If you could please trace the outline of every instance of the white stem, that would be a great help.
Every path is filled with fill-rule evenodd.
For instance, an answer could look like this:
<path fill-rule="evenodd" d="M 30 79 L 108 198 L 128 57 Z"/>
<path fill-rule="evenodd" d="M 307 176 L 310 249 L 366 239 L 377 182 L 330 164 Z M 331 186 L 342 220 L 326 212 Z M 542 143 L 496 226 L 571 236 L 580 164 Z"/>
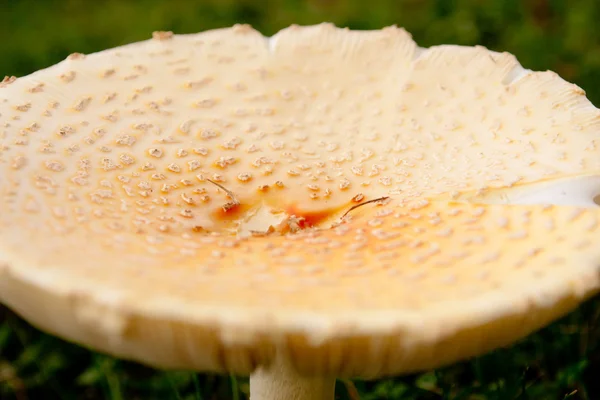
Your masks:
<path fill-rule="evenodd" d="M 333 400 L 336 380 L 335 377 L 306 377 L 301 375 L 288 364 L 282 360 L 278 360 L 267 367 L 261 367 L 254 372 L 250 377 L 250 400 Z"/>

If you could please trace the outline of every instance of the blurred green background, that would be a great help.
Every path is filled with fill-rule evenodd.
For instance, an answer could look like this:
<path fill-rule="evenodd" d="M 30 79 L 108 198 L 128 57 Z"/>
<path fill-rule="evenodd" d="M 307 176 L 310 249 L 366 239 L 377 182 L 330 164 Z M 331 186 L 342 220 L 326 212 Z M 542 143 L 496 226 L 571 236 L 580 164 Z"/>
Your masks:
<path fill-rule="evenodd" d="M 357 29 L 371 29 L 394 24 L 407 28 L 421 46 L 449 43 L 469 45 L 480 44 L 495 50 L 514 52 L 525 67 L 537 70 L 551 69 L 585 89 L 589 98 L 600 106 L 600 0 L 369 0 L 264 0 L 145 1 L 105 0 L 0 0 L 0 75 L 24 75 L 57 62 L 74 52 L 88 53 L 150 37 L 152 30 L 171 30 L 177 33 L 191 33 L 241 22 L 249 23 L 268 36 L 292 23 L 309 24 L 327 21 Z M 338 395 L 339 399 L 438 399 L 493 400 L 525 399 L 540 400 L 579 399 L 600 400 L 600 299 L 596 298 L 560 321 L 510 348 L 442 369 L 406 377 L 368 382 L 339 382 Z M 246 399 L 248 387 L 245 378 L 193 374 L 185 371 L 164 372 L 103 356 L 39 332 L 5 308 L 0 308 L 0 399 Z"/>
<path fill-rule="evenodd" d="M 19 76 L 59 61 L 74 51 L 86 53 L 147 38 L 153 30 L 171 30 L 181 33 L 188 33 L 246 22 L 268 35 L 292 23 L 309 24 L 326 21 L 353 28 L 366 29 L 396 24 L 410 31 L 420 45 L 427 46 L 443 43 L 480 44 L 496 50 L 505 50 L 516 54 L 526 67 L 538 70 L 553 69 L 566 79 L 582 86 L 597 105 L 600 101 L 600 3 L 596 0 L 439 0 L 228 0 L 172 1 L 152 0 L 135 1 L 119 0 L 0 0 L 0 74 Z"/>

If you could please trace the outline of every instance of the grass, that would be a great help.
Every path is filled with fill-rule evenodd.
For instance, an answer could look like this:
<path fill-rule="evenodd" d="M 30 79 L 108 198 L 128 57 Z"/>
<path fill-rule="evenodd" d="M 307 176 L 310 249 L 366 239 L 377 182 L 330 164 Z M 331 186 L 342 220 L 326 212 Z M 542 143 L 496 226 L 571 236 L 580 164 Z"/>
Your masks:
<path fill-rule="evenodd" d="M 153 30 L 172 30 L 178 33 L 188 33 L 226 26 L 240 22 L 249 23 L 268 36 L 293 23 L 304 25 L 327 21 L 357 29 L 373 29 L 394 24 L 406 28 L 420 45 L 429 46 L 444 43 L 468 45 L 480 44 L 495 50 L 512 52 L 528 68 L 539 70 L 550 69 L 586 89 L 589 99 L 600 105 L 600 31 L 597 27 L 600 19 L 600 2 L 596 0 L 290 0 L 204 0 L 192 2 L 188 0 L 105 0 L 99 1 L 77 0 L 0 0 L 0 37 L 7 38 L 0 46 L 0 74 L 20 76 L 55 63 L 74 52 L 87 53 L 148 38 Z"/>
<path fill-rule="evenodd" d="M 600 296 L 588 302 L 566 317 L 511 347 L 441 369 L 409 376 L 371 381 L 338 381 L 336 393 L 339 400 L 503 400 L 520 399 L 543 400 L 600 400 Z M 113 400 L 156 399 L 191 400 L 248 400 L 248 379 L 243 377 L 197 374 L 187 371 L 161 371 L 135 363 L 115 359 L 86 349 L 45 334 L 34 328 L 6 308 L 0 308 L 0 397 L 4 400 L 52 399 Z"/>

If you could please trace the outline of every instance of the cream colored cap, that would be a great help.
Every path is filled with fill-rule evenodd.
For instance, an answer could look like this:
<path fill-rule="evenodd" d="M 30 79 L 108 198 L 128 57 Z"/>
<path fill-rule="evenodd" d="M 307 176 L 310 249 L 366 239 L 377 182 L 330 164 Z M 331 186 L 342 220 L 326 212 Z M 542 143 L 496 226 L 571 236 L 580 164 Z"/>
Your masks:
<path fill-rule="evenodd" d="M 600 111 L 592 106 L 581 89 L 548 72 L 525 71 L 512 55 L 475 47 L 441 46 L 423 50 L 400 28 L 361 32 L 325 25 L 287 28 L 268 39 L 245 25 L 191 35 L 155 34 L 154 39 L 85 56 L 75 55 L 52 67 L 18 79 L 6 79 L 0 91 L 0 300 L 40 327 L 68 339 L 114 354 L 159 366 L 248 374 L 280 357 L 304 374 L 365 377 L 404 373 L 442 365 L 513 342 L 571 310 L 600 289 L 600 209 L 592 200 L 600 191 Z M 535 197 L 536 193 L 565 193 L 552 207 L 553 195 Z M 341 218 L 352 206 L 383 198 L 355 209 Z"/>

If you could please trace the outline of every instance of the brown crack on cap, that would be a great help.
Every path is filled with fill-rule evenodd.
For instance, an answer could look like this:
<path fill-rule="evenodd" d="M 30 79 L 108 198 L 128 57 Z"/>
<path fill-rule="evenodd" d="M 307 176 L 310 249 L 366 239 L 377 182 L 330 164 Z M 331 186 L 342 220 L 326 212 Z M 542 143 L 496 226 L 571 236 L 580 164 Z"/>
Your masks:
<path fill-rule="evenodd" d="M 476 47 L 441 46 L 419 49 L 406 31 L 395 27 L 359 32 L 324 25 L 287 28 L 268 40 L 246 25 L 191 35 L 153 34 L 154 39 L 72 59 L 6 84 L 0 89 L 0 255 L 9 266 L 0 269 L 0 299 L 43 328 L 114 354 L 163 366 L 248 373 L 282 353 L 302 373 L 374 377 L 434 367 L 508 344 L 571 310 L 600 288 L 599 209 L 591 207 L 487 204 L 494 194 L 521 188 L 532 191 L 541 184 L 600 177 L 600 112 L 586 99 L 582 90 L 550 72 L 526 72 L 511 55 Z M 384 204 L 354 205 L 385 198 Z"/>
<path fill-rule="evenodd" d="M 5 76 L 1 82 L 0 83 L 0 88 L 6 87 L 8 85 L 14 82 L 17 78 L 14 76 Z"/>
<path fill-rule="evenodd" d="M 160 41 L 167 40 L 171 39 L 174 35 L 173 32 L 169 31 L 154 31 L 152 35 L 153 39 Z"/>

